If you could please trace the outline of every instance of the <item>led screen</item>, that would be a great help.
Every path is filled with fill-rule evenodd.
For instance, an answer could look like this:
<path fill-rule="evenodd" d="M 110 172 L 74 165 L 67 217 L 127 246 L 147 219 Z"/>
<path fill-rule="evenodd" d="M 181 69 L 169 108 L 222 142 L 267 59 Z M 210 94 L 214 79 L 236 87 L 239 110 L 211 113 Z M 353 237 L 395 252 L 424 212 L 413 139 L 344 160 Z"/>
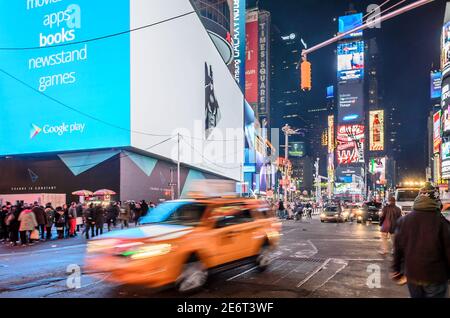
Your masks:
<path fill-rule="evenodd" d="M 305 154 L 305 146 L 304 142 L 290 142 L 289 149 L 289 156 L 292 157 L 303 157 Z"/>
<path fill-rule="evenodd" d="M 374 111 L 370 111 L 369 117 L 370 123 L 369 121 L 370 127 L 370 146 L 369 144 L 370 151 L 384 151 L 384 110 L 376 110 Z"/>
<path fill-rule="evenodd" d="M 353 80 L 362 79 L 364 74 L 364 41 L 354 41 L 356 42 L 342 43 L 338 44 L 337 52 L 338 58 L 337 74 L 339 82 Z"/>
<path fill-rule="evenodd" d="M 339 96 L 338 119 L 339 123 L 346 123 L 359 122 L 363 121 L 364 113 L 363 84 L 359 82 L 354 83 L 340 84 L 338 88 L 339 90 Z"/>
<path fill-rule="evenodd" d="M 92 1 L 88 0 L 75 0 L 70 2 L 62 1 L 0 1 L 0 42 L 4 48 L 36 48 L 31 50 L 0 50 L 0 68 L 16 78 L 0 74 L 0 92 L 2 120 L 0 127 L 0 155 L 34 153 L 110 147 L 130 145 L 130 80 L 130 35 L 126 34 L 104 40 L 77 44 L 73 43 L 130 29 L 130 1 L 121 1 L 112 6 L 107 0 Z M 108 16 L 114 17 L 114 23 L 105 23 L 104 19 L 99 19 L 99 12 L 103 12 L 108 7 Z"/>
<path fill-rule="evenodd" d="M 441 116 L 442 112 L 438 110 L 433 116 L 433 153 L 435 154 L 440 152 L 440 146 L 442 141 L 441 136 L 441 131 L 440 133 L 441 127 Z"/>
<path fill-rule="evenodd" d="M 365 134 L 365 130 L 363 125 L 342 125 L 338 127 L 337 138 L 337 160 L 340 165 L 345 165 L 355 163 L 364 163 L 364 150 Z"/>
<path fill-rule="evenodd" d="M 339 17 L 339 33 L 344 33 L 352 30 L 360 26 L 362 26 L 363 22 L 363 15 L 362 13 L 358 13 L 356 14 L 348 15 Z M 364 34 L 362 30 L 360 31 L 354 32 L 343 38 L 349 38 L 360 37 Z"/>
<path fill-rule="evenodd" d="M 440 72 L 432 72 L 431 75 L 431 85 L 430 89 L 431 93 L 431 98 L 433 99 L 437 99 L 441 97 L 441 91 L 442 77 L 442 73 Z"/>

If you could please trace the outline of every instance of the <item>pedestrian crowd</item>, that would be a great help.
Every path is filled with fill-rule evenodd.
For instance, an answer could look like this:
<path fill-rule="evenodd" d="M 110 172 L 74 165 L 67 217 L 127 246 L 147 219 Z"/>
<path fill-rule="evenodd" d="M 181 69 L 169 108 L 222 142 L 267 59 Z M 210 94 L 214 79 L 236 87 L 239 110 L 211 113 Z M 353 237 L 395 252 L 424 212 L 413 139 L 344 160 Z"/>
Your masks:
<path fill-rule="evenodd" d="M 40 241 L 59 239 L 72 238 L 81 235 L 85 235 L 87 239 L 103 234 L 106 224 L 106 229 L 110 231 L 120 225 L 121 229 L 128 228 L 131 222 L 138 227 L 140 218 L 146 216 L 155 206 L 152 202 L 148 203 L 144 200 L 137 202 L 132 201 L 122 202 L 112 202 L 107 205 L 88 203 L 77 203 L 73 202 L 69 205 L 58 206 L 54 208 L 50 202 L 43 206 L 34 201 L 34 204 L 18 203 L 13 205 L 9 202 L 2 206 L 0 212 L 0 242 L 14 246 L 20 245 L 23 246 L 32 245 Z"/>

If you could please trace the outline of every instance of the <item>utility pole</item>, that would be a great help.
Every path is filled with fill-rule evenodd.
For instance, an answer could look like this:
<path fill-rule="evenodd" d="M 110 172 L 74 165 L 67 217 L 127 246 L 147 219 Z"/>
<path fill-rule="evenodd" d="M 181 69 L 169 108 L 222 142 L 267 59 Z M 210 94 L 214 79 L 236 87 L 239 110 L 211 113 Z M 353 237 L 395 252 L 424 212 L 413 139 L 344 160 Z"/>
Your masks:
<path fill-rule="evenodd" d="M 320 158 L 317 158 L 315 164 L 314 163 L 315 171 L 315 175 L 316 193 L 316 202 L 320 204 L 321 202 L 321 177 L 319 174 L 319 166 Z"/>
<path fill-rule="evenodd" d="M 292 135 L 298 134 L 298 130 L 293 130 L 287 123 L 282 129 L 285 135 L 285 161 L 286 165 L 288 161 L 289 139 L 289 136 Z M 283 186 L 284 190 L 284 203 L 286 210 L 288 201 L 287 199 L 288 193 L 287 188 L 288 178 L 287 169 L 287 165 L 285 170 Z"/>

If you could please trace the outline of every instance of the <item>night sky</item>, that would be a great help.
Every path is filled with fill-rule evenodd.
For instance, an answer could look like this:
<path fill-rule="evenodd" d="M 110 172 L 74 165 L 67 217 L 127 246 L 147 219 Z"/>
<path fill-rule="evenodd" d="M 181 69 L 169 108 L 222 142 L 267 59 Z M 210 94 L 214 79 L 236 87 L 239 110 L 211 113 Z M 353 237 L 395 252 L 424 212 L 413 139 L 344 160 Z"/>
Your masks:
<path fill-rule="evenodd" d="M 440 35 L 444 17 L 445 1 L 438 0 L 385 22 L 381 25 L 381 29 L 368 31 L 376 37 L 382 55 L 381 76 L 380 80 L 384 89 L 384 108 L 397 108 L 395 120 L 401 123 L 398 139 L 402 146 L 401 155 L 396 159 L 400 170 L 400 177 L 415 176 L 425 177 L 425 168 L 427 164 L 427 115 L 431 111 L 430 88 L 430 71 L 440 67 Z M 362 0 L 358 1 L 334 0 L 259 0 L 259 7 L 272 12 L 272 23 L 278 27 L 282 34 L 296 32 L 311 46 L 328 39 L 337 32 L 337 23 L 334 19 L 349 9 L 352 2 L 357 12 L 366 12 L 368 4 L 381 4 L 385 0 Z M 308 57 L 313 66 L 313 88 L 306 103 L 325 104 L 325 87 L 336 81 L 336 63 L 334 52 L 336 45 L 331 45 L 314 53 Z M 396 3 L 401 0 L 391 0 L 383 9 Z M 256 6 L 256 1 L 249 0 L 249 7 Z M 414 2 L 416 0 L 408 0 L 400 6 Z"/>

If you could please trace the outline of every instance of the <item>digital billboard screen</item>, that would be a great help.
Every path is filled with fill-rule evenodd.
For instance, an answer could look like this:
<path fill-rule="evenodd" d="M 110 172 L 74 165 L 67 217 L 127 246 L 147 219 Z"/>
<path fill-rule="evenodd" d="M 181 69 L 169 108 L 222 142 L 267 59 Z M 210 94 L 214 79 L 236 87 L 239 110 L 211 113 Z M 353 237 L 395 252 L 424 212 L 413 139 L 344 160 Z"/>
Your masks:
<path fill-rule="evenodd" d="M 247 14 L 246 27 L 246 58 L 245 65 L 246 69 L 245 74 L 245 97 L 248 102 L 252 104 L 258 103 L 258 86 L 259 70 L 258 66 L 259 64 L 259 54 L 258 56 L 259 48 L 259 17 L 257 11 L 252 11 Z"/>
<path fill-rule="evenodd" d="M 442 163 L 441 174 L 443 179 L 450 179 L 450 142 L 444 142 L 446 143 L 442 143 Z"/>
<path fill-rule="evenodd" d="M 348 15 L 339 17 L 338 21 L 339 25 L 339 29 L 338 29 L 341 34 L 352 30 L 360 26 L 362 26 L 363 22 L 363 15 L 362 13 L 358 13 L 356 14 Z M 363 35 L 363 31 L 361 29 L 360 31 L 354 32 L 349 35 L 348 35 L 343 39 L 349 38 L 360 37 Z"/>
<path fill-rule="evenodd" d="M 339 81 L 344 82 L 342 81 L 357 80 L 362 79 L 364 74 L 364 41 L 353 41 L 355 42 L 343 43 L 338 44 L 337 53 L 338 57 L 337 76 Z"/>
<path fill-rule="evenodd" d="M 384 158 L 374 158 L 370 160 L 369 165 L 369 171 L 373 176 L 375 183 L 380 185 L 386 183 L 386 158 L 382 157 Z"/>
<path fill-rule="evenodd" d="M 430 89 L 431 93 L 431 99 L 437 99 L 441 97 L 442 73 L 440 72 L 432 72 L 431 74 L 431 78 L 430 82 L 431 86 Z"/>
<path fill-rule="evenodd" d="M 442 70 L 446 70 L 450 65 L 450 22 L 448 22 L 444 24 L 442 31 L 442 38 L 441 43 L 442 57 L 441 68 Z"/>
<path fill-rule="evenodd" d="M 326 97 L 327 99 L 331 99 L 334 98 L 334 86 L 332 85 L 330 86 L 328 86 L 326 90 Z"/>
<path fill-rule="evenodd" d="M 0 1 L 0 41 L 3 47 L 18 48 L 36 47 L 32 50 L 22 50 L 0 51 L 1 67 L 15 78 L 2 74 L 0 78 L 0 88 L 1 110 L 3 123 L 0 127 L 0 154 L 19 154 L 125 146 L 130 144 L 130 80 L 130 35 L 126 34 L 101 41 L 73 44 L 77 42 L 130 29 L 130 1 L 122 1 L 116 5 L 109 7 L 108 1 L 75 0 L 68 3 L 64 1 Z M 107 5 L 109 14 L 114 17 L 114 23 L 104 23 L 97 15 L 104 10 Z"/>
<path fill-rule="evenodd" d="M 450 77 L 448 77 L 443 80 L 442 85 L 441 107 L 443 112 L 443 115 L 441 120 L 442 128 L 442 129 L 444 133 L 448 133 L 450 130 L 450 121 L 448 117 L 448 112 L 450 105 Z"/>
<path fill-rule="evenodd" d="M 356 163 L 364 163 L 364 153 L 365 133 L 365 129 L 364 125 L 341 125 L 338 127 L 337 138 L 337 160 L 340 165 L 346 165 Z"/>
<path fill-rule="evenodd" d="M 364 117 L 364 113 L 363 84 L 360 82 L 353 83 L 341 84 L 338 87 L 338 93 L 339 97 L 338 106 L 338 123 L 344 123 L 361 122 Z"/>
<path fill-rule="evenodd" d="M 335 134 L 334 129 L 335 131 L 334 119 L 334 115 L 330 115 L 329 117 L 328 115 L 328 153 L 334 153 L 335 143 Z"/>
<path fill-rule="evenodd" d="M 369 147 L 370 151 L 384 151 L 384 110 L 376 110 L 374 111 L 370 111 L 369 115 L 370 119 L 369 135 L 370 135 L 369 142 L 370 142 Z"/>
<path fill-rule="evenodd" d="M 289 145 L 289 151 L 288 153 L 290 157 L 304 157 L 305 153 L 305 143 L 303 142 L 290 142 Z"/>
<path fill-rule="evenodd" d="M 437 111 L 433 116 L 433 153 L 435 154 L 440 152 L 440 148 L 442 140 L 441 137 L 441 117 L 442 111 Z"/>

